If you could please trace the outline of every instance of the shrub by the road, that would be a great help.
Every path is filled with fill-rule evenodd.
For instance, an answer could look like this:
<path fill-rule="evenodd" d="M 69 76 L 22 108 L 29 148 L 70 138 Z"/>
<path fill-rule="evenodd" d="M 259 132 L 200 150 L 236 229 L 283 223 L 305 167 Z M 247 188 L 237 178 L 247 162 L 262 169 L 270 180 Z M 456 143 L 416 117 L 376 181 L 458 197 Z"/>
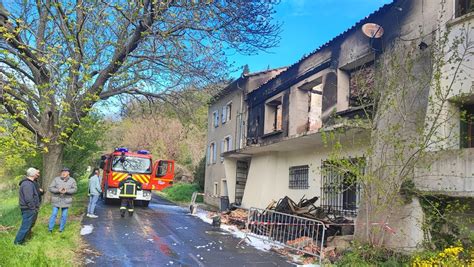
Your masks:
<path fill-rule="evenodd" d="M 179 202 L 190 202 L 193 192 L 198 191 L 200 191 L 199 186 L 195 184 L 183 183 L 177 183 L 172 186 L 167 188 L 162 191 L 162 195 L 166 198 L 172 201 Z"/>
<path fill-rule="evenodd" d="M 80 234 L 81 223 L 80 218 L 84 211 L 87 200 L 87 179 L 77 180 L 78 184 L 78 193 L 75 195 L 72 207 L 69 211 L 68 222 L 64 232 L 60 234 L 57 226 L 51 235 L 48 231 L 47 225 L 51 211 L 51 205 L 41 205 L 40 212 L 36 224 L 33 228 L 31 238 L 27 240 L 23 246 L 14 245 L 13 241 L 21 223 L 21 214 L 18 205 L 18 188 L 0 191 L 0 234 L 0 266 L 73 266 L 82 265 L 78 257 L 82 246 Z"/>

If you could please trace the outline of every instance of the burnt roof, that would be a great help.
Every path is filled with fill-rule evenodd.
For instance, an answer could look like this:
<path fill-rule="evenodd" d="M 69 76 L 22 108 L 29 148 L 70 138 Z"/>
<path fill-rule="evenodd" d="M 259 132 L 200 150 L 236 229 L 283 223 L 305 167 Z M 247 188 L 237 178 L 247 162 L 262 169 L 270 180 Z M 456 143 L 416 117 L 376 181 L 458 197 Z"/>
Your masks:
<path fill-rule="evenodd" d="M 337 41 L 345 37 L 349 34 L 359 29 L 364 24 L 371 21 L 372 18 L 376 16 L 387 13 L 391 8 L 395 6 L 399 2 L 406 0 L 393 0 L 391 3 L 383 5 L 383 6 L 368 15 L 343 32 L 321 45 L 309 54 L 305 55 L 299 60 L 293 64 L 289 66 L 286 70 L 277 75 L 261 85 L 258 89 L 264 87 L 268 84 L 270 84 L 278 78 L 291 71 L 301 63 L 305 60 L 321 51 L 323 49 L 331 45 Z"/>
<path fill-rule="evenodd" d="M 238 78 L 229 83 L 228 85 L 221 90 L 214 94 L 209 102 L 209 104 L 213 104 L 214 103 L 222 97 L 230 93 L 239 88 L 240 88 L 239 83 L 239 82 L 249 78 L 270 72 L 279 70 L 288 68 L 286 67 L 279 67 L 277 68 L 269 69 L 261 71 L 243 74 Z M 263 83 L 264 85 L 267 81 Z M 271 79 L 270 77 L 269 80 Z"/>

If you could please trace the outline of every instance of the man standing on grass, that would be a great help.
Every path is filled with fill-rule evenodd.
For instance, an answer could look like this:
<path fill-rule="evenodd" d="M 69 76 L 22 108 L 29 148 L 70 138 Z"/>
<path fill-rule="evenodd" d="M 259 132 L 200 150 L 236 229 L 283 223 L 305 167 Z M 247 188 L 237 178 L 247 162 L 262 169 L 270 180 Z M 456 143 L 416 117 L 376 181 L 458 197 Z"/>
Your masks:
<path fill-rule="evenodd" d="M 52 208 L 52 214 L 50 218 L 49 223 L 48 229 L 51 234 L 55 225 L 56 218 L 60 209 L 61 209 L 61 215 L 59 232 L 63 232 L 66 224 L 68 214 L 68 210 L 72 203 L 72 195 L 77 192 L 77 186 L 76 182 L 73 178 L 69 176 L 70 172 L 69 168 L 63 168 L 59 177 L 54 178 L 52 182 L 49 187 L 49 190 L 52 194 L 51 200 Z"/>
<path fill-rule="evenodd" d="M 19 245 L 23 244 L 27 235 L 29 234 L 34 223 L 37 217 L 38 212 L 40 204 L 40 194 L 37 188 L 35 180 L 39 177 L 40 171 L 34 168 L 28 168 L 26 177 L 20 182 L 19 197 L 19 205 L 21 210 L 22 218 L 22 223 L 14 241 L 14 244 Z"/>

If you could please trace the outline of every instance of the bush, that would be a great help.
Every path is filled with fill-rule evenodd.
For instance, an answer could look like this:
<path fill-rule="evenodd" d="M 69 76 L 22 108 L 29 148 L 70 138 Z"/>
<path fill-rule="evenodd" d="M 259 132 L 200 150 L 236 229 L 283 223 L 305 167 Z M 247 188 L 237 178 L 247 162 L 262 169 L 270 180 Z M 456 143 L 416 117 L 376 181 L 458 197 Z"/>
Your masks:
<path fill-rule="evenodd" d="M 338 266 L 395 266 L 406 266 L 409 262 L 409 258 L 403 255 L 392 251 L 387 249 L 379 248 L 367 245 L 358 245 L 354 244 L 352 248 L 344 253 L 335 263 Z"/>
<path fill-rule="evenodd" d="M 196 166 L 194 171 L 193 174 L 194 178 L 194 182 L 198 185 L 200 190 L 204 190 L 205 178 L 205 177 L 206 157 L 204 156 L 200 161 L 198 165 Z"/>
<path fill-rule="evenodd" d="M 190 202 L 193 192 L 200 191 L 198 185 L 196 184 L 181 183 L 177 183 L 172 186 L 167 188 L 162 191 L 167 199 L 172 200 L 170 201 L 185 202 Z"/>
<path fill-rule="evenodd" d="M 466 249 L 460 244 L 454 246 L 450 246 L 440 251 L 436 252 L 430 251 L 421 253 L 413 256 L 412 259 L 412 266 L 416 267 L 433 266 L 474 266 L 474 249 Z"/>

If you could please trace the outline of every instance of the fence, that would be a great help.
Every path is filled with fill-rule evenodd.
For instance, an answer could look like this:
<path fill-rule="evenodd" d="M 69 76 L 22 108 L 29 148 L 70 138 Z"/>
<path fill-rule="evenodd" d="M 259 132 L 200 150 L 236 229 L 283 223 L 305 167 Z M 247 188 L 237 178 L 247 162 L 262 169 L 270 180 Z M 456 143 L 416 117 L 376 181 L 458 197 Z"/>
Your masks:
<path fill-rule="evenodd" d="M 320 221 L 292 215 L 274 211 L 255 208 L 249 208 L 247 225 L 248 235 L 261 239 L 275 243 L 279 245 L 317 257 L 321 265 L 321 261 L 326 227 L 324 223 Z"/>

